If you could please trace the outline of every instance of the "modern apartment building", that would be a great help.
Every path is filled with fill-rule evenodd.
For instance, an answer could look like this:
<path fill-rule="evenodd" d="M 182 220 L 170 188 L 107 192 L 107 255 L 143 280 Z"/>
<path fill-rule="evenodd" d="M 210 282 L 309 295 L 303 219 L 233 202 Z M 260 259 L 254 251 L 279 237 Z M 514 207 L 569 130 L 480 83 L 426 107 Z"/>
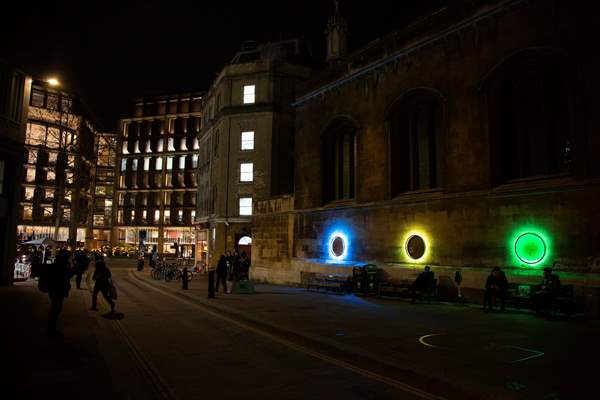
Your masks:
<path fill-rule="evenodd" d="M 199 149 L 198 136 L 202 121 L 202 93 L 195 92 L 139 98 L 135 101 L 132 117 L 121 120 L 118 139 L 117 158 L 118 179 L 114 200 L 116 204 L 114 211 L 115 222 L 111 239 L 113 244 L 145 245 L 147 249 L 156 246 L 159 253 L 193 257 L 195 242 L 195 231 L 192 224 L 196 211 L 196 173 Z"/>
<path fill-rule="evenodd" d="M 291 192 L 293 185 L 293 154 L 294 114 L 289 104 L 294 100 L 297 86 L 309 77 L 311 70 L 309 66 L 309 52 L 304 42 L 299 40 L 289 40 L 272 43 L 260 44 L 246 42 L 228 65 L 221 70 L 203 100 L 203 127 L 200 133 L 200 147 L 197 230 L 198 236 L 196 260 L 212 263 L 211 255 L 234 249 L 250 252 L 252 208 L 254 200 Z"/>
<path fill-rule="evenodd" d="M 60 242 L 84 242 L 91 216 L 89 204 L 94 188 L 93 173 L 96 161 L 95 146 L 95 136 L 97 132 L 88 112 L 78 97 L 47 82 L 36 80 L 32 84 L 30 101 L 27 118 L 24 167 L 22 183 L 22 199 L 19 209 L 19 224 L 16 230 L 20 240 L 48 237 Z"/>
<path fill-rule="evenodd" d="M 0 60 L 0 140 L 1 144 L 0 149 L 0 285 L 10 284 L 13 280 L 14 260 L 16 245 L 15 231 L 17 226 L 20 195 L 20 190 L 14 190 L 21 185 L 25 132 L 27 117 L 27 110 L 30 96 L 31 78 L 24 73 L 6 64 Z"/>

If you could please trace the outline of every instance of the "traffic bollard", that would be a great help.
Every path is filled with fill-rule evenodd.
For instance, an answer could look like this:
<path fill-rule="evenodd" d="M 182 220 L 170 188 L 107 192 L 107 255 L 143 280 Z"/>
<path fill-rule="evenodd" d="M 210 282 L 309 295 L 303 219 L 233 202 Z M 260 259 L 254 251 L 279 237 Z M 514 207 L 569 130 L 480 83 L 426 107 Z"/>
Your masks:
<path fill-rule="evenodd" d="M 183 268 L 182 283 L 182 289 L 184 290 L 188 290 L 188 271 L 186 267 Z"/>
<path fill-rule="evenodd" d="M 208 273 L 208 298 L 215 298 L 214 277 L 214 271 L 210 270 Z"/>

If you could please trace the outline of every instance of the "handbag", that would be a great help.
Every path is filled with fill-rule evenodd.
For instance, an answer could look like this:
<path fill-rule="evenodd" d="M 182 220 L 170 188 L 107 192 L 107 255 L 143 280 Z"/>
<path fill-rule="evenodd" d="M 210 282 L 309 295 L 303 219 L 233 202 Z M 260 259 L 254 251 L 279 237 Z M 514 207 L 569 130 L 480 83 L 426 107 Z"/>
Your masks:
<path fill-rule="evenodd" d="M 116 300 L 118 296 L 117 293 L 117 289 L 112 280 L 111 278 L 110 282 L 109 291 L 109 295 L 111 299 Z"/>

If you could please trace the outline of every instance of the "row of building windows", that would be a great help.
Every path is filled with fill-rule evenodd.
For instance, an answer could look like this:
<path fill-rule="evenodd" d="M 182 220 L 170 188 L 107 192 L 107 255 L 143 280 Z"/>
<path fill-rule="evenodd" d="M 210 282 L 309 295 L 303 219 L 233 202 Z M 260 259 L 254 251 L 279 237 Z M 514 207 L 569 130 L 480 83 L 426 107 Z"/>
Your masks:
<path fill-rule="evenodd" d="M 56 182 L 56 171 L 49 169 L 42 169 L 40 175 L 35 167 L 25 167 L 25 183 L 46 183 L 50 184 Z M 74 178 L 74 174 L 72 170 L 68 169 L 64 171 L 64 180 L 65 184 L 69 185 L 73 184 Z"/>
<path fill-rule="evenodd" d="M 160 210 L 156 209 L 152 210 L 142 209 L 144 210 L 135 210 L 119 210 L 118 212 L 117 219 L 119 224 L 127 224 L 139 222 L 151 223 L 158 224 L 162 223 L 167 224 L 176 224 L 191 223 L 195 218 L 196 210 L 163 210 L 162 219 Z M 171 211 L 173 211 L 173 216 L 171 212 Z"/>
<path fill-rule="evenodd" d="M 48 125 L 40 123 L 28 122 L 27 124 L 26 131 L 25 144 L 33 146 L 41 145 L 53 149 L 64 148 L 75 145 L 76 136 L 69 130 L 65 130 L 53 125 Z"/>
<path fill-rule="evenodd" d="M 147 193 L 130 193 L 120 192 L 118 195 L 118 205 L 121 206 L 131 207 L 140 206 L 159 206 L 161 198 L 162 196 L 164 200 L 164 205 L 170 205 L 193 206 L 196 204 L 196 191 L 190 191 L 180 192 L 174 191 L 162 192 L 154 191 Z"/>
<path fill-rule="evenodd" d="M 162 171 L 163 167 L 163 159 L 166 159 L 166 170 L 173 170 L 175 156 L 169 156 L 165 157 L 144 157 L 139 159 L 135 158 L 125 158 L 121 159 L 120 172 L 128 171 L 137 171 L 139 167 L 145 171 L 155 170 L 156 171 Z M 185 169 L 188 156 L 182 155 L 178 157 L 177 165 L 179 169 Z M 191 167 L 195 169 L 198 167 L 198 154 L 190 155 L 191 159 Z M 129 168 L 127 167 L 129 162 Z"/>
<path fill-rule="evenodd" d="M 196 187 L 196 175 L 194 172 L 185 174 L 181 172 L 177 173 L 165 174 L 164 183 L 160 173 L 146 173 L 138 179 L 137 174 L 133 174 L 121 175 L 119 178 L 119 188 L 123 189 L 152 188 L 171 188 L 175 187 L 180 188 L 191 188 Z"/>
<path fill-rule="evenodd" d="M 23 220 L 30 221 L 34 219 L 39 220 L 45 220 L 50 221 L 54 218 L 55 214 L 55 210 L 53 206 L 35 206 L 30 204 L 26 204 L 22 206 L 22 212 Z M 70 208 L 63 208 L 62 222 L 67 222 L 70 220 L 71 212 Z"/>
<path fill-rule="evenodd" d="M 138 121 L 122 121 L 122 132 L 124 137 L 140 137 L 155 136 L 169 134 L 195 134 L 199 132 L 201 128 L 201 117 L 192 116 L 183 118 L 181 117 L 175 117 L 166 119 L 158 119 Z"/>
<path fill-rule="evenodd" d="M 137 103 L 135 113 L 137 117 L 159 115 L 184 113 L 193 112 L 199 112 L 201 109 L 201 96 L 186 98 L 176 98 L 165 100 L 158 100 L 150 102 L 141 103 Z"/>
<path fill-rule="evenodd" d="M 183 138 L 179 139 L 179 145 L 176 149 L 174 138 L 168 138 L 166 149 L 164 145 L 165 143 L 163 138 L 159 139 L 156 143 L 155 150 L 156 152 L 171 151 L 180 151 L 199 150 L 198 138 L 193 138 L 191 148 L 188 148 L 187 142 L 188 138 Z M 140 140 L 133 141 L 133 147 L 132 151 L 134 154 L 145 153 L 154 153 L 151 139 L 141 143 L 143 147 L 143 152 L 140 146 Z M 129 141 L 122 141 L 122 154 L 130 154 L 129 145 Z"/>
<path fill-rule="evenodd" d="M 72 112 L 72 108 L 73 102 L 72 98 L 62 93 L 54 93 L 42 91 L 37 89 L 33 89 L 31 94 L 30 105 L 35 107 L 39 107 L 46 108 L 50 110 L 55 110 L 68 113 Z"/>

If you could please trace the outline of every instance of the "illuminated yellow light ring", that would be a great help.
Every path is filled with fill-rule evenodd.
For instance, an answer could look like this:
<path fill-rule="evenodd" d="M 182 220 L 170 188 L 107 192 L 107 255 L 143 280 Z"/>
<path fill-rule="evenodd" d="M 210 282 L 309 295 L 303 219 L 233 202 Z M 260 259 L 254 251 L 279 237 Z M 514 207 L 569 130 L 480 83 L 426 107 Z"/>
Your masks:
<path fill-rule="evenodd" d="M 423 263 L 427 261 L 430 255 L 431 249 L 431 240 L 428 234 L 424 231 L 420 229 L 412 229 L 407 232 L 404 236 L 403 241 L 403 250 L 405 257 L 409 262 L 414 263 Z M 407 246 L 408 242 L 412 236 L 419 236 L 423 240 L 425 247 L 424 253 L 420 258 L 416 259 L 412 258 L 408 252 Z"/>

